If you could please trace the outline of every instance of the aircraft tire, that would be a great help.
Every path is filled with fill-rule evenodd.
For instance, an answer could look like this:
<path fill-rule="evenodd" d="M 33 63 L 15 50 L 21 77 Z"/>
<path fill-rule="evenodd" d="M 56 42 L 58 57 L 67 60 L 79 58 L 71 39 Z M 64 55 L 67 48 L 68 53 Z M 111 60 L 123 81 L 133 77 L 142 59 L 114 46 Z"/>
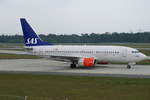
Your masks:
<path fill-rule="evenodd" d="M 70 68 L 76 68 L 76 64 L 72 64 L 71 63 Z"/>
<path fill-rule="evenodd" d="M 127 65 L 127 69 L 131 69 L 131 65 Z"/>

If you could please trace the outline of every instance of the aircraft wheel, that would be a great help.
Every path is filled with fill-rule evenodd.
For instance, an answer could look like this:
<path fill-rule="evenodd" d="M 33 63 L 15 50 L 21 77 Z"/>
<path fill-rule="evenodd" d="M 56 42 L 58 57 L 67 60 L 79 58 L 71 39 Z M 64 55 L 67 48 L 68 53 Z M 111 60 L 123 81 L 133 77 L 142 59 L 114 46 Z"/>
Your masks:
<path fill-rule="evenodd" d="M 76 68 L 76 64 L 72 64 L 71 63 L 70 68 Z"/>
<path fill-rule="evenodd" d="M 131 65 L 127 65 L 127 69 L 131 69 Z"/>

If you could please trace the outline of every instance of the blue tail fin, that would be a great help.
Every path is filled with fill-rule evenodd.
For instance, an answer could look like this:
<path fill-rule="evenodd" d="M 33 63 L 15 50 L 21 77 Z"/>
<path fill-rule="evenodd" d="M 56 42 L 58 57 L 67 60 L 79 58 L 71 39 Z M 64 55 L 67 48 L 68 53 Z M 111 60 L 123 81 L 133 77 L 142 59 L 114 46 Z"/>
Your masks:
<path fill-rule="evenodd" d="M 40 46 L 49 45 L 53 45 L 42 40 L 41 39 L 34 31 L 28 23 L 24 18 L 22 18 L 20 19 L 23 32 L 24 38 L 25 46 Z"/>

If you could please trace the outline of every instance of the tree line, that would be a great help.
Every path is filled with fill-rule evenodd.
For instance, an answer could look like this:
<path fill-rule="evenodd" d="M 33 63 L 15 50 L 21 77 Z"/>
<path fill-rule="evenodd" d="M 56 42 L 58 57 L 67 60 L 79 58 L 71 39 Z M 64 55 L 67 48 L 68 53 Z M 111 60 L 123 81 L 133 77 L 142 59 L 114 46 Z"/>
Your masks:
<path fill-rule="evenodd" d="M 137 43 L 150 43 L 150 32 L 146 32 L 130 33 L 116 33 L 118 32 L 111 33 L 107 32 L 102 34 L 96 33 L 86 34 L 88 33 L 77 35 L 78 34 L 65 35 L 61 34 L 63 35 L 52 34 L 44 35 L 43 34 L 39 35 L 44 41 L 55 43 L 111 43 L 109 42 L 114 43 L 122 43 L 126 42 Z M 23 36 L 21 35 L 0 35 L 0 43 L 23 43 Z"/>

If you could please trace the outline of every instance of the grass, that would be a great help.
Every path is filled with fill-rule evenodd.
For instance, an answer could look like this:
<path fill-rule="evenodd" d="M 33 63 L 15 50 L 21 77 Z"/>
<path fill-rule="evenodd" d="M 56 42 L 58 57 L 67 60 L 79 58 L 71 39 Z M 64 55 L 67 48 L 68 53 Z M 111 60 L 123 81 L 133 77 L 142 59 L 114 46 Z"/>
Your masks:
<path fill-rule="evenodd" d="M 36 98 L 46 97 L 48 98 L 52 98 L 49 100 L 66 100 L 67 97 L 68 99 L 69 100 L 149 100 L 150 98 L 150 79 L 126 78 L 118 78 L 98 77 L 90 77 L 70 76 L 63 76 L 43 75 L 34 75 L 14 74 L 0 74 L 0 93 L 1 95 L 22 96 L 28 96 Z M 39 100 L 37 99 L 31 99 L 34 100 Z"/>
<path fill-rule="evenodd" d="M 139 51 L 145 54 L 145 55 L 150 56 L 150 50 L 141 50 Z"/>

